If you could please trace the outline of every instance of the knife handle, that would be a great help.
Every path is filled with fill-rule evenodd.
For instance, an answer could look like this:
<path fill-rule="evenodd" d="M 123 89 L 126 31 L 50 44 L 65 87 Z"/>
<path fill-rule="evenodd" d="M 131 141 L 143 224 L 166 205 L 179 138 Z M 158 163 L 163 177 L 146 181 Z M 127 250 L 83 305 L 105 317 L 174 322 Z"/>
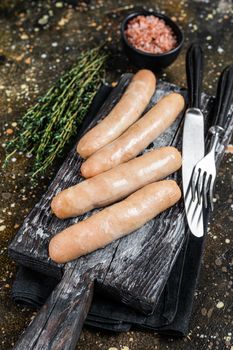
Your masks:
<path fill-rule="evenodd" d="M 216 98 L 214 106 L 213 119 L 212 125 L 217 125 L 225 129 L 226 127 L 226 123 L 228 114 L 230 107 L 233 102 L 233 65 L 228 65 L 222 72 L 220 76 L 217 88 Z"/>
<path fill-rule="evenodd" d="M 192 107 L 196 108 L 200 108 L 201 97 L 201 93 L 203 74 L 203 51 L 200 45 L 195 43 L 191 44 L 187 52 L 186 59 L 186 69 L 187 81 L 189 96 L 189 106 Z"/>

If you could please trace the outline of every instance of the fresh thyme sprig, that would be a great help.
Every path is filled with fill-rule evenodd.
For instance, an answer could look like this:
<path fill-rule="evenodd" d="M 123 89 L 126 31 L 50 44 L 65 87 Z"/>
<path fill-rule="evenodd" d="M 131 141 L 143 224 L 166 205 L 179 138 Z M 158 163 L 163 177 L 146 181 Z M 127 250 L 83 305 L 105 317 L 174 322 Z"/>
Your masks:
<path fill-rule="evenodd" d="M 72 137 L 76 135 L 78 128 L 85 116 L 103 77 L 103 67 L 106 60 L 106 55 L 100 48 L 96 48 L 83 53 L 75 66 L 61 77 L 48 91 L 43 97 L 39 98 L 37 103 L 29 109 L 19 122 L 19 128 L 14 139 L 6 143 L 6 149 L 7 153 L 5 165 L 13 154 L 18 151 L 26 152 L 34 156 L 34 161 L 32 171 L 32 177 L 44 173 L 53 163 L 58 157 L 62 156 L 64 148 L 68 145 Z"/>

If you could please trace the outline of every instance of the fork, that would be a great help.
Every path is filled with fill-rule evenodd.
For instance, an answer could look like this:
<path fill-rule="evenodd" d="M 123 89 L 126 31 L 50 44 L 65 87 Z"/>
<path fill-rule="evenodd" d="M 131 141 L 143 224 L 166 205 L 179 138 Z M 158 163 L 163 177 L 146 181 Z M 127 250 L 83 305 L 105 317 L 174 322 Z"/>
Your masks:
<path fill-rule="evenodd" d="M 198 204 L 202 205 L 202 200 L 206 209 L 210 203 L 211 211 L 214 207 L 213 202 L 214 187 L 216 178 L 216 166 L 215 157 L 217 148 L 221 143 L 222 135 L 224 134 L 225 128 L 228 123 L 228 119 L 227 117 L 233 98 L 233 64 L 224 69 L 220 77 L 218 85 L 213 117 L 214 119 L 213 126 L 210 127 L 209 132 L 211 134 L 210 149 L 209 153 L 196 164 L 193 171 L 191 182 L 192 200 L 195 201 L 197 193 Z"/>

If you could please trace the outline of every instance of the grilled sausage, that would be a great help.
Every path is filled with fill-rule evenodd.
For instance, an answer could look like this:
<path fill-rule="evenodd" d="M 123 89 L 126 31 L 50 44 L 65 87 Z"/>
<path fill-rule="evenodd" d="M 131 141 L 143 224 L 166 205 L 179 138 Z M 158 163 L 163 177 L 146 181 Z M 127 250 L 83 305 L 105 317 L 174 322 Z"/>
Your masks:
<path fill-rule="evenodd" d="M 108 170 L 135 157 L 172 124 L 184 107 L 184 99 L 180 94 L 172 93 L 163 98 L 139 120 L 134 124 L 124 133 L 118 138 L 95 153 L 84 162 L 81 167 L 81 175 L 87 178 L 91 177 Z"/>
<path fill-rule="evenodd" d="M 115 202 L 127 196 L 142 187 L 150 183 L 161 179 L 178 170 L 181 166 L 181 156 L 177 149 L 173 147 L 163 147 L 158 149 L 148 152 L 142 156 L 129 161 L 94 177 L 84 181 L 61 192 L 53 198 L 51 205 L 52 210 L 56 216 L 62 219 L 82 214 L 93 209 L 105 206 Z"/>
<path fill-rule="evenodd" d="M 81 138 L 77 146 L 77 152 L 85 159 L 95 152 L 118 137 L 132 124 L 138 119 L 148 104 L 154 92 L 156 84 L 156 79 L 153 73 L 148 70 L 140 70 L 134 77 L 120 100 L 106 118 L 105 118 L 98 124 Z"/>
<path fill-rule="evenodd" d="M 49 254 L 52 260 L 58 263 L 64 263 L 89 253 L 97 249 L 102 248 L 111 242 L 134 231 L 142 226 L 147 222 L 163 211 L 175 204 L 180 198 L 181 192 L 175 181 L 169 180 L 165 180 L 147 185 L 131 195 L 124 200 L 102 210 L 83 221 L 73 225 L 64 230 L 51 239 L 49 246 Z"/>

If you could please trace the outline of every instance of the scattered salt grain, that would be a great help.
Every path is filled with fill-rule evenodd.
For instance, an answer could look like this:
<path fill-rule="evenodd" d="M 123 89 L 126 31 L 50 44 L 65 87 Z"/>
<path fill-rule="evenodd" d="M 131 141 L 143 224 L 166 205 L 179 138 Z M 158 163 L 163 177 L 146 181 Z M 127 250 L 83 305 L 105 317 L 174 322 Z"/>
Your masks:
<path fill-rule="evenodd" d="M 219 301 L 216 306 L 219 310 L 220 309 L 224 307 L 224 303 L 220 301 L 220 303 Z"/>
<path fill-rule="evenodd" d="M 42 25 L 46 25 L 48 23 L 49 17 L 48 15 L 45 15 L 41 17 L 38 21 L 39 24 Z"/>
<path fill-rule="evenodd" d="M 29 37 L 26 33 L 22 33 L 24 34 L 21 34 L 20 38 L 23 40 L 28 40 L 29 38 Z"/>
<path fill-rule="evenodd" d="M 225 51 L 220 47 L 218 47 L 217 51 L 220 55 L 221 54 Z"/>
<path fill-rule="evenodd" d="M 58 8 L 62 8 L 63 7 L 63 3 L 62 2 L 58 2 L 54 5 Z"/>

